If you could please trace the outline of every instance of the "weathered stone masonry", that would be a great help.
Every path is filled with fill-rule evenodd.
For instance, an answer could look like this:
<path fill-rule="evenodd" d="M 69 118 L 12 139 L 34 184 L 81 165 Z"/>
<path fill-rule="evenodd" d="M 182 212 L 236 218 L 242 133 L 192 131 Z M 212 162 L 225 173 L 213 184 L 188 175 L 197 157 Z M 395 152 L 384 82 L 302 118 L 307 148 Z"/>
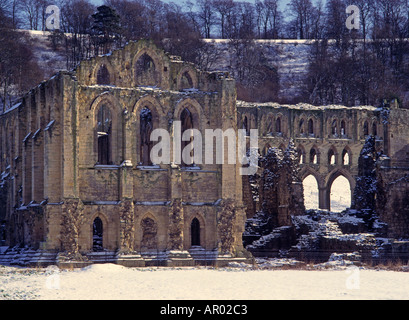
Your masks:
<path fill-rule="evenodd" d="M 59 261 L 95 259 L 101 245 L 104 252 L 112 252 L 119 264 L 127 254 L 126 265 L 144 265 L 156 259 L 168 265 L 189 264 L 211 257 L 211 263 L 221 264 L 232 259 L 246 259 L 248 255 L 242 244 L 245 215 L 242 199 L 242 186 L 238 165 L 158 165 L 151 163 L 146 156 L 152 147 L 145 138 L 153 129 L 162 128 L 172 132 L 172 122 L 178 120 L 204 134 L 205 129 L 237 129 L 235 81 L 226 74 L 202 72 L 189 63 L 182 62 L 178 57 L 169 56 L 148 41 L 139 41 L 111 54 L 84 61 L 73 72 L 62 72 L 30 91 L 21 102 L 0 117 L 2 142 L 1 167 L 4 196 L 1 220 L 6 223 L 4 244 L 8 246 L 25 245 L 59 254 Z M 193 259 L 188 250 L 194 250 Z M 227 213 L 226 208 L 235 208 Z"/>
<path fill-rule="evenodd" d="M 203 72 L 176 57 L 168 55 L 148 41 L 133 42 L 121 50 L 82 62 L 73 72 L 62 71 L 30 91 L 23 100 L 0 116 L 0 241 L 2 246 L 26 246 L 37 250 L 32 263 L 39 263 L 42 253 L 49 254 L 43 263 L 88 263 L 92 261 L 110 261 L 130 266 L 157 265 L 191 265 L 195 263 L 224 264 L 230 260 L 248 261 L 250 254 L 243 248 L 242 237 L 246 219 L 262 208 L 253 201 L 248 176 L 240 176 L 240 165 L 227 164 L 181 165 L 152 164 L 148 155 L 152 145 L 148 138 L 153 129 L 161 128 L 171 132 L 171 154 L 173 154 L 173 140 L 178 139 L 172 131 L 173 121 L 181 121 L 183 128 L 199 130 L 203 136 L 206 129 L 259 129 L 259 153 L 265 155 L 270 146 L 284 150 L 292 140 L 300 158 L 299 182 L 312 173 L 319 183 L 319 208 L 330 209 L 330 189 L 333 181 L 341 174 L 348 179 L 353 193 L 360 152 L 368 135 L 376 136 L 376 150 L 385 154 L 377 165 L 378 183 L 381 197 L 377 199 L 377 213 L 388 225 L 388 237 L 409 237 L 409 225 L 407 196 L 409 192 L 409 129 L 409 112 L 393 104 L 385 108 L 328 106 L 316 107 L 307 105 L 285 106 L 273 103 L 255 104 L 236 101 L 235 81 L 225 72 Z M 281 197 L 278 225 L 290 224 L 290 217 L 299 211 L 291 201 L 298 196 L 291 191 Z"/>

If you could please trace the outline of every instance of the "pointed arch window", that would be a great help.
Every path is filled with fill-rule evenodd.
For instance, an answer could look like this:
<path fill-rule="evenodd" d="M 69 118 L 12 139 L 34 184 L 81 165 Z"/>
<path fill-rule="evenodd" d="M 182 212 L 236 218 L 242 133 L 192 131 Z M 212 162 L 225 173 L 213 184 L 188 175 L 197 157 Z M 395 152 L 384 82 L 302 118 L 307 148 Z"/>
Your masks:
<path fill-rule="evenodd" d="M 341 123 L 341 136 L 345 137 L 347 134 L 346 128 L 346 124 L 344 120 L 342 120 Z"/>
<path fill-rule="evenodd" d="M 139 58 L 136 63 L 135 68 L 135 74 L 136 78 L 135 78 L 137 85 L 148 86 L 154 86 L 158 85 L 159 79 L 158 72 L 157 74 L 156 66 L 152 58 L 148 54 L 144 53 Z"/>
<path fill-rule="evenodd" d="M 246 133 L 247 136 L 251 135 L 250 134 L 248 123 L 248 119 L 246 115 L 243 120 L 243 128 L 241 129 L 244 129 Z"/>
<path fill-rule="evenodd" d="M 344 148 L 342 155 L 342 161 L 343 165 L 347 166 L 350 165 L 350 156 L 349 152 L 345 149 Z"/>
<path fill-rule="evenodd" d="M 93 250 L 94 252 L 103 251 L 103 224 L 102 220 L 98 217 L 93 221 Z"/>
<path fill-rule="evenodd" d="M 338 134 L 338 125 L 337 120 L 333 120 L 332 124 L 331 125 L 331 132 L 333 136 L 337 136 Z"/>
<path fill-rule="evenodd" d="M 305 151 L 303 147 L 302 149 L 301 145 L 297 150 L 298 157 L 299 161 L 299 164 L 304 164 L 305 162 Z"/>
<path fill-rule="evenodd" d="M 313 164 L 318 164 L 318 155 L 316 149 L 312 148 L 314 149 L 311 149 L 310 154 L 310 163 Z"/>
<path fill-rule="evenodd" d="M 190 141 L 181 141 L 182 163 L 184 165 L 193 165 L 193 163 L 185 163 L 183 160 L 183 152 L 188 145 L 190 145 L 193 139 L 193 118 L 191 113 L 189 109 L 185 108 L 182 112 L 180 117 L 181 123 L 181 127 L 182 135 L 186 132 L 190 132 Z M 190 155 L 190 156 L 192 160 L 194 156 L 193 154 L 193 150 L 192 148 Z"/>
<path fill-rule="evenodd" d="M 111 138 L 112 132 L 112 117 L 111 112 L 108 106 L 104 104 L 99 109 L 97 115 L 97 134 L 98 144 L 97 142 L 98 148 L 98 164 L 107 165 L 111 164 L 111 150 L 112 136 Z"/>
<path fill-rule="evenodd" d="M 281 119 L 279 116 L 276 120 L 276 126 L 275 130 L 276 128 L 276 133 L 280 134 L 281 132 L 282 134 Z"/>
<path fill-rule="evenodd" d="M 110 74 L 106 66 L 106 65 L 102 64 L 97 73 L 97 84 L 100 85 L 109 85 L 110 83 Z"/>
<path fill-rule="evenodd" d="M 181 78 L 180 86 L 180 90 L 192 88 L 194 87 L 193 79 L 192 78 L 188 71 L 184 72 Z"/>
<path fill-rule="evenodd" d="M 153 122 L 152 113 L 150 109 L 144 106 L 140 113 L 140 137 L 141 141 L 140 148 L 140 159 L 141 165 L 147 166 L 152 165 L 150 157 L 150 153 L 152 148 L 152 142 L 150 138 L 153 130 Z"/>
<path fill-rule="evenodd" d="M 369 126 L 368 121 L 365 121 L 363 126 L 363 130 L 364 136 L 368 136 L 369 134 Z"/>
<path fill-rule="evenodd" d="M 200 238 L 200 223 L 198 219 L 196 218 L 195 217 L 192 221 L 191 226 L 191 245 L 194 246 L 199 246 L 201 245 Z"/>
<path fill-rule="evenodd" d="M 312 136 L 313 138 L 314 134 L 314 123 L 313 119 L 309 119 L 308 124 L 308 132 L 309 136 Z"/>
<path fill-rule="evenodd" d="M 334 150 L 330 149 L 328 153 L 328 163 L 331 165 L 335 165 L 336 163 L 336 156 Z"/>
<path fill-rule="evenodd" d="M 377 125 L 375 121 L 372 126 L 372 134 L 373 136 L 377 136 Z"/>
<path fill-rule="evenodd" d="M 304 119 L 301 119 L 299 123 L 299 131 L 300 135 L 304 135 Z"/>

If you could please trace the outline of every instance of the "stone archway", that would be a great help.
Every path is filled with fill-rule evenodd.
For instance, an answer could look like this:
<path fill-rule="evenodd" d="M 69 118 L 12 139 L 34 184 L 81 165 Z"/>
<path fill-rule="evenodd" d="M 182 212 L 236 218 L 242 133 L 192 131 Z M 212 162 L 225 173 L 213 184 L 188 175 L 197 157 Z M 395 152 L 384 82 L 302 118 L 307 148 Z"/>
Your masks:
<path fill-rule="evenodd" d="M 325 183 L 325 209 L 331 210 L 331 191 L 335 181 L 340 177 L 343 181 L 344 189 L 343 194 L 341 194 L 342 188 L 337 187 L 338 192 L 338 196 L 342 199 L 344 197 L 345 203 L 349 203 L 349 207 L 352 203 L 352 199 L 354 192 L 356 182 L 353 176 L 347 170 L 341 169 L 336 169 L 330 173 L 327 177 Z"/>

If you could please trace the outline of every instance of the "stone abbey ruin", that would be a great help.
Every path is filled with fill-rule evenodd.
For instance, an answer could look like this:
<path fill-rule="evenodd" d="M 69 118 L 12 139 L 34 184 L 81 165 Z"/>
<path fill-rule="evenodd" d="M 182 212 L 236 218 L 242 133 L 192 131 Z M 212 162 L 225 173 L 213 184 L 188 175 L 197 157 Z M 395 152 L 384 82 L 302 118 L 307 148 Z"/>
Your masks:
<path fill-rule="evenodd" d="M 359 107 L 263 104 L 236 101 L 235 81 L 226 72 L 205 72 L 164 52 L 149 41 L 130 42 L 122 49 L 84 61 L 73 71 L 61 71 L 26 94 L 21 102 L 0 115 L 0 249 L 0 264 L 80 266 L 100 262 L 112 262 L 128 266 L 164 265 L 175 266 L 202 264 L 225 265 L 230 262 L 251 262 L 254 256 L 285 256 L 326 262 L 332 253 L 358 253 L 363 260 L 390 259 L 408 260 L 409 218 L 408 196 L 409 192 L 409 110 L 401 108 L 395 101 L 386 101 L 382 107 L 363 106 Z M 258 150 L 247 150 L 258 154 L 259 168 L 255 175 L 240 175 L 243 164 L 154 164 L 149 156 L 153 146 L 150 136 L 154 129 L 162 128 L 171 133 L 170 140 L 181 139 L 171 131 L 174 121 L 180 121 L 183 129 L 204 133 L 206 129 L 245 130 L 249 142 L 251 129 L 258 129 Z M 345 177 L 350 183 L 352 209 L 336 214 L 330 212 L 331 185 L 339 175 Z M 302 180 L 311 174 L 318 182 L 320 211 L 305 211 Z"/>

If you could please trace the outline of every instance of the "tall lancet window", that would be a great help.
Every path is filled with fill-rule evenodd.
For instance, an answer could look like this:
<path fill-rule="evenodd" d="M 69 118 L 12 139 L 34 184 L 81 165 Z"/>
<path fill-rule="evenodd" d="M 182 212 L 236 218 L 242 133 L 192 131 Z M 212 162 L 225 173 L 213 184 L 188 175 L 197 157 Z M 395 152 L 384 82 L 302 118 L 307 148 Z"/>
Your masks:
<path fill-rule="evenodd" d="M 104 65 L 102 65 L 99 69 L 97 73 L 97 84 L 102 85 L 109 85 L 110 83 L 110 75 L 108 70 L 106 66 Z"/>
<path fill-rule="evenodd" d="M 182 135 L 186 132 L 190 132 L 190 141 L 183 141 L 183 138 L 181 143 L 182 159 L 182 164 L 185 165 L 191 165 L 194 163 L 186 163 L 183 158 L 183 153 L 185 149 L 193 140 L 193 120 L 192 115 L 188 108 L 185 108 L 182 112 L 180 117 L 181 119 L 181 127 Z M 192 143 L 192 149 L 190 152 L 190 156 L 192 160 L 194 156 L 193 151 L 194 153 L 193 145 Z"/>
<path fill-rule="evenodd" d="M 151 134 L 153 130 L 152 113 L 150 109 L 144 106 L 140 113 L 140 136 L 141 140 L 140 155 L 140 159 L 141 165 L 148 166 L 152 164 L 150 157 L 150 153 L 152 148 L 152 143 L 150 139 Z"/>
<path fill-rule="evenodd" d="M 98 147 L 98 163 L 104 165 L 111 164 L 111 150 L 112 136 L 111 138 L 112 130 L 112 119 L 110 109 L 106 105 L 102 105 L 99 110 L 97 116 L 97 125 Z"/>

